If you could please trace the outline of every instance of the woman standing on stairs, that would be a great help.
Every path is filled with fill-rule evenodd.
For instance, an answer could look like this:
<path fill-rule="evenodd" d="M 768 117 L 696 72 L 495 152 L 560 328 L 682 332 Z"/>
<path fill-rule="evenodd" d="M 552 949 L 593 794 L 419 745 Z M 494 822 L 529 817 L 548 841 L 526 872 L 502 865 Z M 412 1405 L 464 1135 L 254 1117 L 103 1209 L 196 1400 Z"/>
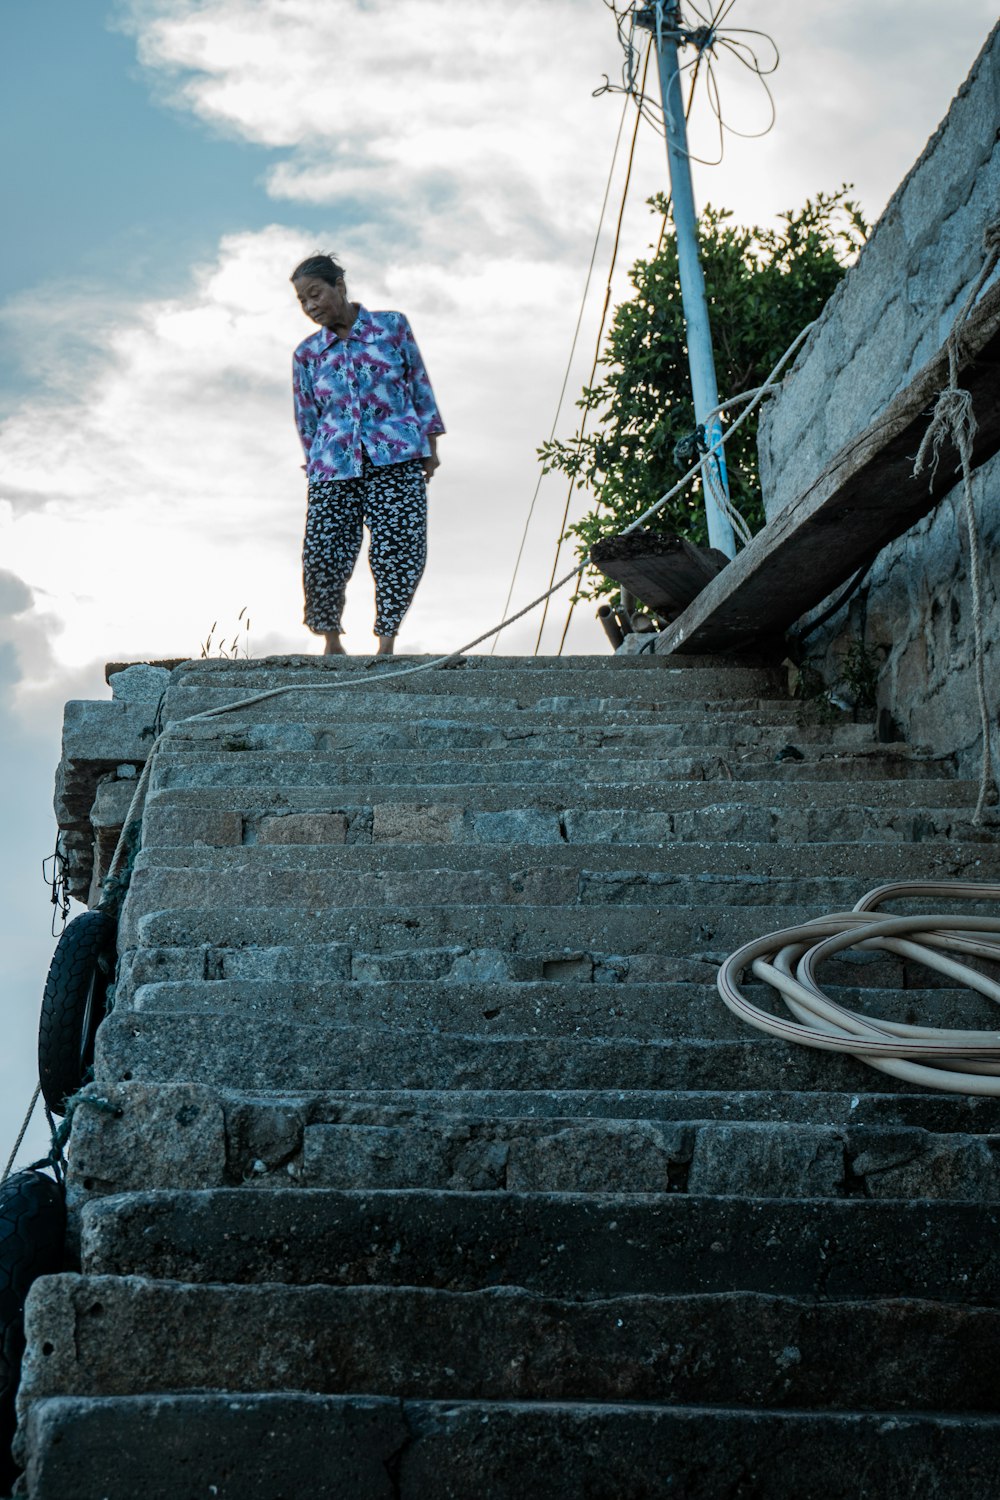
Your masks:
<path fill-rule="evenodd" d="M 357 562 L 365 524 L 369 531 L 369 561 L 375 582 L 378 655 L 391 655 L 399 626 L 412 600 L 426 561 L 426 484 L 438 466 L 437 436 L 445 431 L 424 364 L 405 315 L 395 311 L 372 312 L 348 299 L 343 269 L 328 255 L 315 254 L 297 266 L 291 277 L 301 308 L 320 328 L 297 347 L 292 363 L 296 423 L 304 450 L 309 488 L 303 559 L 306 626 L 325 637 L 324 654 L 342 654 L 341 621 L 346 585 Z"/>

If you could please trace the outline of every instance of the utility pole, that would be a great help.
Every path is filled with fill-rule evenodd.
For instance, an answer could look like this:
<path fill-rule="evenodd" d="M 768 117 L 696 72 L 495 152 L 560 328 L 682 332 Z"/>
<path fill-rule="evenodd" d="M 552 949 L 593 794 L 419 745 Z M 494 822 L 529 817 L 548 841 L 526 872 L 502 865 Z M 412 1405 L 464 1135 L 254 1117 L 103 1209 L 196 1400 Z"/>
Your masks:
<path fill-rule="evenodd" d="M 679 0 L 655 0 L 651 5 L 636 2 L 635 23 L 652 31 L 656 46 L 666 133 L 668 163 L 688 354 L 696 421 L 703 428 L 710 451 L 722 436 L 720 416 L 710 416 L 719 400 L 704 279 L 698 251 L 697 228 L 678 52 L 689 37 L 682 24 Z M 729 498 L 725 455 L 721 448 L 702 463 L 701 472 L 710 545 L 734 558 L 736 549 L 733 529 L 719 497 Z"/>

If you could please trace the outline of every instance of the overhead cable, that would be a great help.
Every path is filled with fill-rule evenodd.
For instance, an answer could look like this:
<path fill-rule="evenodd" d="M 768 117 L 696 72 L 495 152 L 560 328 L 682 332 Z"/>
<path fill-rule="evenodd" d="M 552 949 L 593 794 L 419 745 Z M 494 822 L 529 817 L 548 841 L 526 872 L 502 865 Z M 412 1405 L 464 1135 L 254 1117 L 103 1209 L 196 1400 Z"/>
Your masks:
<path fill-rule="evenodd" d="M 609 173 L 605 188 L 579 309 L 550 433 L 549 442 L 554 440 L 566 393 L 578 342 L 602 231 L 621 140 L 628 109 L 628 101 L 626 97 L 617 131 Z M 519 547 L 502 613 L 506 617 L 511 601 L 544 474 L 540 468 L 524 525 Z M 494 653 L 497 640 L 495 636 L 490 654 Z"/>

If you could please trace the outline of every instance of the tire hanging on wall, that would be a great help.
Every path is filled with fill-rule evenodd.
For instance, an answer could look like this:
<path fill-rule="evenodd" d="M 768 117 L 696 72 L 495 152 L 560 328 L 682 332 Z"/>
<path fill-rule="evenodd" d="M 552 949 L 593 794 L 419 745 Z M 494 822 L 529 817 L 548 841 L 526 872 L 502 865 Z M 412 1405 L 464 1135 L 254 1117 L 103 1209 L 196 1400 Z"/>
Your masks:
<path fill-rule="evenodd" d="M 99 910 L 85 912 L 68 924 L 58 942 L 50 964 L 41 1007 L 38 1048 L 39 1078 L 44 1099 L 52 1113 L 65 1114 L 66 1100 L 76 1093 L 93 1061 L 95 1033 L 105 1013 L 107 990 L 114 971 L 116 922 Z"/>
<path fill-rule="evenodd" d="M 28 1170 L 12 1175 L 0 1187 L 0 1494 L 8 1494 L 17 1471 L 10 1453 L 16 1423 L 15 1400 L 24 1350 L 24 1302 L 35 1278 L 60 1271 L 64 1259 L 65 1215 L 62 1192 L 52 1179 L 40 1172 Z"/>

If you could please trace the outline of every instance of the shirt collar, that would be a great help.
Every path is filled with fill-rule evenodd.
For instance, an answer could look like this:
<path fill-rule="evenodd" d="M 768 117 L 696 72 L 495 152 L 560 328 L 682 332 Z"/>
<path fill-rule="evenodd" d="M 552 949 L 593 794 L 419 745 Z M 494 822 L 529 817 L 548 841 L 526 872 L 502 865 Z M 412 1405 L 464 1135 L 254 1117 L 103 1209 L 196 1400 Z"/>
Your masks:
<path fill-rule="evenodd" d="M 348 335 L 348 339 L 363 342 L 370 342 L 375 336 L 373 317 L 364 306 L 359 304 L 358 314 Z M 314 337 L 317 342 L 317 352 L 322 353 L 335 343 L 344 342 L 332 329 L 321 328 Z"/>

